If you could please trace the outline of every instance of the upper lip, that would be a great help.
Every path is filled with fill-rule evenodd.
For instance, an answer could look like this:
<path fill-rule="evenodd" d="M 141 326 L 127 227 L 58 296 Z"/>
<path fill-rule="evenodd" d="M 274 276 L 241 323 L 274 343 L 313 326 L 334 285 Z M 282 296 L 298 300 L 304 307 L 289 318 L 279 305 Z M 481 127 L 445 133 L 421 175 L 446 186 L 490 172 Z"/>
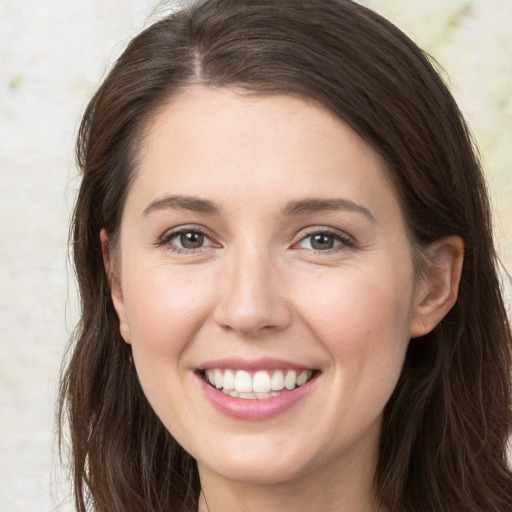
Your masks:
<path fill-rule="evenodd" d="M 244 370 L 248 371 L 265 370 L 291 369 L 296 370 L 311 370 L 311 367 L 285 360 L 274 358 L 245 359 L 236 357 L 234 358 L 225 358 L 208 361 L 200 365 L 198 370 L 221 369 Z"/>

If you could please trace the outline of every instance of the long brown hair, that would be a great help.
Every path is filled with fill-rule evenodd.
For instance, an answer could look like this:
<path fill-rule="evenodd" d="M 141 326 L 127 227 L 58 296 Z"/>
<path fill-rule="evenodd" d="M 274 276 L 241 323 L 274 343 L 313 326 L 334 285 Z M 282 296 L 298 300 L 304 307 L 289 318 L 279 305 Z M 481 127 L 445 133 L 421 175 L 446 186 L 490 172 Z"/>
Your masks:
<path fill-rule="evenodd" d="M 59 415 L 61 440 L 69 422 L 76 507 L 81 512 L 91 508 L 99 512 L 144 511 L 191 511 L 196 509 L 200 482 L 194 460 L 178 445 L 153 412 L 140 388 L 128 345 L 121 338 L 103 263 L 99 233 L 103 227 L 115 241 L 126 194 L 137 165 L 138 148 L 146 126 L 158 108 L 189 85 L 235 86 L 253 94 L 295 93 L 315 100 L 344 121 L 385 159 L 402 205 L 412 246 L 420 248 L 444 236 L 459 235 L 465 242 L 465 259 L 457 304 L 430 334 L 411 341 L 399 383 L 385 410 L 375 485 L 380 502 L 394 512 L 506 511 L 512 509 L 512 477 L 507 465 L 506 445 L 511 433 L 511 336 L 497 276 L 487 195 L 478 158 L 466 125 L 450 93 L 423 52 L 397 28 L 377 14 L 349 0 L 206 0 L 155 23 L 132 41 L 92 99 L 84 115 L 77 143 L 77 160 L 83 174 L 72 227 L 73 252 L 81 299 L 81 320 L 71 341 L 61 384 Z"/>

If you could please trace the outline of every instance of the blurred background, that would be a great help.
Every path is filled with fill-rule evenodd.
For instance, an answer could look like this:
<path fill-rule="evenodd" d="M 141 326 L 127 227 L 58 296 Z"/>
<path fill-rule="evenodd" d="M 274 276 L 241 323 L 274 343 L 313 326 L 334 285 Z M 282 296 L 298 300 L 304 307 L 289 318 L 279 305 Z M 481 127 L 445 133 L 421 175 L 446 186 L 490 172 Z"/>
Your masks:
<path fill-rule="evenodd" d="M 133 35 L 174 7 L 175 3 L 152 0 L 23 0 L 0 0 L 0 439 L 0 512 L 28 512 L 71 511 L 66 469 L 59 464 L 54 437 L 54 411 L 60 363 L 67 339 L 77 319 L 77 299 L 67 247 L 68 223 L 79 180 L 74 163 L 73 147 L 80 115 L 102 77 Z M 505 267 L 512 270 L 512 22 L 512 2 L 508 0 L 360 0 L 365 4 L 389 18 L 432 55 L 444 69 L 443 74 L 478 139 L 493 202 L 496 238 Z M 510 312 L 510 278 L 503 272 L 504 286 Z"/>

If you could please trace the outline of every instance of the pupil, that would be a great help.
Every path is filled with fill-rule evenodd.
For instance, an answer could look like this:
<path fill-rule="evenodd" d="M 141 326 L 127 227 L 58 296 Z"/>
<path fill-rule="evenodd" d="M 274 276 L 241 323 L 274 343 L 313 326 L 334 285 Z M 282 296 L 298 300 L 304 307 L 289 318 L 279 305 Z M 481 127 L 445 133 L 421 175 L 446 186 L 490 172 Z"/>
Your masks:
<path fill-rule="evenodd" d="M 332 248 L 334 244 L 334 241 L 332 236 L 321 234 L 317 234 L 312 237 L 311 245 L 315 249 L 323 250 Z"/>
<path fill-rule="evenodd" d="M 180 235 L 180 242 L 183 247 L 189 249 L 193 249 L 198 248 L 202 246 L 204 241 L 204 237 L 201 233 L 193 232 L 187 232 Z"/>

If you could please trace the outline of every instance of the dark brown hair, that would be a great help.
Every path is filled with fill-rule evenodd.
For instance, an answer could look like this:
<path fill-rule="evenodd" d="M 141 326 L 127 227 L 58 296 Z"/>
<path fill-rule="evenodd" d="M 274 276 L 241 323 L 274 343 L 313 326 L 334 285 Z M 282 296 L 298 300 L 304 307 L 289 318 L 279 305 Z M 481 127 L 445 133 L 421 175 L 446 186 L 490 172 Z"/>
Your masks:
<path fill-rule="evenodd" d="M 214 87 L 234 86 L 253 94 L 298 94 L 321 103 L 368 142 L 385 159 L 402 205 L 412 245 L 420 248 L 442 237 L 456 234 L 465 241 L 465 258 L 458 300 L 452 310 L 429 335 L 411 341 L 399 383 L 385 410 L 378 466 L 374 481 L 380 502 L 394 512 L 501 512 L 512 509 L 512 477 L 507 465 L 506 443 L 511 433 L 511 336 L 497 276 L 488 201 L 480 166 L 466 125 L 450 93 L 423 52 L 397 28 L 377 14 L 349 0 L 206 0 L 152 25 L 131 42 L 89 104 L 82 121 L 77 146 L 78 163 L 83 173 L 72 229 L 73 254 L 81 297 L 81 320 L 72 339 L 61 385 L 59 416 L 61 439 L 69 421 L 76 506 L 82 512 L 91 507 L 98 512 L 145 511 L 189 511 L 196 510 L 199 482 L 195 461 L 178 445 L 153 412 L 140 387 L 127 344 L 121 338 L 103 263 L 99 233 L 103 227 L 114 240 L 119 227 L 126 194 L 137 165 L 137 151 L 146 127 L 157 109 L 193 83 Z"/>

